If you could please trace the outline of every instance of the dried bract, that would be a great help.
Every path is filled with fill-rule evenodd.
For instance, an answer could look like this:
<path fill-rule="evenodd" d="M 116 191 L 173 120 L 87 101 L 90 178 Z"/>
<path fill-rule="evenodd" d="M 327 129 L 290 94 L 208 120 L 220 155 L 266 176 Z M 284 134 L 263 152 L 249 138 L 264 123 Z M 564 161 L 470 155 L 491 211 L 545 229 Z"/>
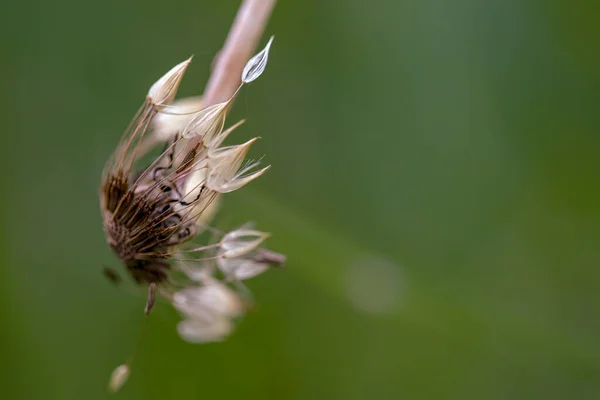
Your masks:
<path fill-rule="evenodd" d="M 285 261 L 285 256 L 263 248 L 252 249 L 241 256 L 233 258 L 224 256 L 227 251 L 222 247 L 220 253 L 221 257 L 218 258 L 217 263 L 219 268 L 228 279 L 232 281 L 240 281 L 252 278 L 266 271 L 272 267 L 279 267 L 283 265 Z M 254 247 L 249 241 L 247 247 Z M 233 245 L 233 249 L 241 247 Z"/>
<path fill-rule="evenodd" d="M 221 245 L 220 247 L 222 251 L 221 256 L 224 258 L 228 259 L 240 257 L 259 247 L 269 236 L 270 234 L 254 230 L 246 229 L 241 228 L 233 231 L 225 235 L 221 241 Z"/>
<path fill-rule="evenodd" d="M 130 374 L 130 370 L 129 366 L 124 364 L 119 366 L 112 372 L 111 377 L 109 383 L 109 391 L 113 392 L 117 392 L 126 382 Z"/>
<path fill-rule="evenodd" d="M 261 164 L 258 162 L 252 162 L 243 168 L 240 168 L 250 147 L 258 138 L 254 138 L 243 144 L 221 148 L 214 151 L 209 151 L 208 165 L 212 167 L 207 179 L 207 186 L 213 190 L 220 193 L 227 193 L 238 189 L 260 176 L 268 170 L 269 166 L 263 168 L 259 170 L 254 169 Z"/>
<path fill-rule="evenodd" d="M 153 119 L 151 128 L 153 136 L 156 137 L 157 142 L 166 142 L 173 139 L 183 131 L 191 119 L 197 112 L 203 108 L 202 96 L 194 96 L 176 100 L 170 104 L 169 108 L 163 110 Z"/>
<path fill-rule="evenodd" d="M 211 139 L 222 131 L 225 122 L 227 106 L 231 103 L 228 101 L 210 106 L 200 111 L 193 116 L 181 134 L 185 138 L 191 138 L 197 136 L 202 137 L 204 142 L 204 146 L 211 147 L 210 144 Z"/>
<path fill-rule="evenodd" d="M 191 57 L 189 59 L 175 66 L 154 84 L 153 84 L 148 93 L 148 97 L 152 100 L 153 104 L 160 106 L 163 105 L 168 105 L 174 99 L 180 83 L 187 68 L 191 62 Z"/>

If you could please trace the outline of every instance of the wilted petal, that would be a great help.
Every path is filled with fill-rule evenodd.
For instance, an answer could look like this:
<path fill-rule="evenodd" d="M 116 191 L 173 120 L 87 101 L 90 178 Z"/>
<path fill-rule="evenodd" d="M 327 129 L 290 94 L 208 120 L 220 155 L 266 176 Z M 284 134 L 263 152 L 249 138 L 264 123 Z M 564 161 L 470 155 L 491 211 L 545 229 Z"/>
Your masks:
<path fill-rule="evenodd" d="M 126 382 L 130 374 L 130 369 L 128 365 L 120 365 L 112 372 L 111 377 L 109 383 L 109 390 L 112 392 L 117 392 Z"/>
<path fill-rule="evenodd" d="M 191 62 L 191 58 L 174 67 L 162 77 L 157 82 L 153 84 L 148 93 L 148 97 L 152 100 L 152 103 L 156 105 L 167 105 L 174 99 L 179 85 L 187 67 Z"/>
<path fill-rule="evenodd" d="M 247 63 L 243 70 L 242 75 L 242 82 L 249 83 L 253 81 L 259 77 L 264 71 L 266 67 L 268 59 L 269 50 L 274 38 L 272 35 L 267 44 L 263 50 L 251 58 Z"/>
<path fill-rule="evenodd" d="M 241 228 L 228 233 L 223 237 L 220 243 L 221 251 L 220 256 L 224 258 L 234 258 L 239 257 L 259 247 L 270 235 L 270 234 L 264 232 Z"/>
<path fill-rule="evenodd" d="M 269 264 L 254 261 L 250 259 L 238 258 L 229 259 L 225 258 L 217 258 L 218 265 L 222 272 L 229 278 L 237 280 L 245 280 L 256 276 L 264 272 L 269 268 Z"/>
<path fill-rule="evenodd" d="M 205 146 L 210 147 L 210 141 L 222 131 L 226 117 L 226 111 L 230 102 L 228 101 L 210 106 L 194 114 L 185 128 L 182 134 L 183 138 L 191 138 L 197 136 L 203 137 Z"/>
<path fill-rule="evenodd" d="M 233 324 L 228 318 L 219 318 L 209 323 L 204 323 L 200 321 L 191 319 L 185 320 L 178 323 L 177 328 L 179 335 L 185 340 L 192 343 L 200 343 L 220 341 L 224 340 L 226 336 L 230 334 L 233 329 Z"/>

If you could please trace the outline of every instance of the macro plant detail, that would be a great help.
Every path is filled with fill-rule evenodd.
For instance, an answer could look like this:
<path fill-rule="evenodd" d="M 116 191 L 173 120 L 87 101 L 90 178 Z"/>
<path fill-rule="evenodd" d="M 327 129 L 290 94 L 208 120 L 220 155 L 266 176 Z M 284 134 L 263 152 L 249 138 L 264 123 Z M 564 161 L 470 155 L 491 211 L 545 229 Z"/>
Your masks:
<path fill-rule="evenodd" d="M 225 129 L 226 114 L 240 88 L 256 79 L 264 72 L 273 38 L 271 38 L 264 49 L 248 61 L 241 75 L 241 84 L 229 100 L 204 107 L 200 97 L 174 101 L 177 90 L 191 59 L 178 64 L 152 85 L 144 102 L 127 129 L 104 169 L 100 191 L 100 201 L 106 240 L 135 282 L 148 287 L 148 296 L 144 313 L 148 316 L 158 296 L 169 302 L 183 317 L 177 328 L 179 334 L 185 341 L 197 343 L 224 340 L 234 327 L 235 321 L 246 309 L 248 292 L 241 281 L 257 276 L 272 267 L 283 266 L 285 256 L 262 247 L 269 235 L 246 225 L 228 232 L 222 232 L 208 225 L 218 208 L 221 195 L 239 189 L 261 176 L 270 168 L 257 161 L 246 160 L 247 153 L 258 138 L 254 138 L 242 144 L 223 146 L 225 140 L 243 121 Z M 131 360 L 113 371 L 110 387 L 114 392 L 124 383 L 130 372 Z M 140 164 L 161 144 L 164 149 L 147 166 L 140 168 Z M 214 237 L 209 243 L 198 243 L 193 240 L 203 233 Z M 108 276 L 116 279 L 116 273 L 109 271 Z"/>

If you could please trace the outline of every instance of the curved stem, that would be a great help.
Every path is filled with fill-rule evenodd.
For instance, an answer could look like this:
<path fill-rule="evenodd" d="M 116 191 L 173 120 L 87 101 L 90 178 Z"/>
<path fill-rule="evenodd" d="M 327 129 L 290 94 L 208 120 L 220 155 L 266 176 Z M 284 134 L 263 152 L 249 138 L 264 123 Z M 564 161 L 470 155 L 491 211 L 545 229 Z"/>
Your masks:
<path fill-rule="evenodd" d="M 217 55 L 213 64 L 213 68 L 203 96 L 203 107 L 207 107 L 217 103 L 227 101 L 241 85 L 241 74 L 244 67 L 256 48 L 267 24 L 276 0 L 244 0 L 241 5 L 222 49 Z"/>

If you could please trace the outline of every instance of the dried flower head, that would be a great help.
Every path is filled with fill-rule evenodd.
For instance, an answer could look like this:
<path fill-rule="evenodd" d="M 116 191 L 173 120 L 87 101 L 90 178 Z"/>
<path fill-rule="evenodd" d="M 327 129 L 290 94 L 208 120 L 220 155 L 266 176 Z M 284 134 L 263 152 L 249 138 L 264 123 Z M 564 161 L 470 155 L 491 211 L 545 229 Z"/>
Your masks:
<path fill-rule="evenodd" d="M 100 193 L 104 230 L 107 241 L 137 284 L 149 286 L 145 314 L 149 314 L 157 296 L 166 299 L 184 318 L 177 328 L 181 338 L 191 342 L 221 341 L 233 330 L 235 320 L 244 312 L 245 304 L 241 295 L 230 284 L 238 288 L 240 281 L 256 276 L 273 266 L 281 266 L 286 257 L 261 247 L 269 234 L 244 227 L 223 234 L 207 225 L 214 214 L 219 196 L 238 189 L 262 175 L 269 167 L 259 168 L 259 162 L 244 162 L 246 155 L 256 138 L 239 145 L 221 146 L 225 138 L 242 122 L 224 130 L 226 114 L 232 100 L 202 108 L 200 98 L 172 103 L 184 73 L 191 60 L 187 60 L 174 67 L 152 86 L 143 104 L 105 167 Z M 266 48 L 248 62 L 242 76 L 242 84 L 255 80 L 265 69 L 271 39 Z M 127 379 L 131 367 L 128 363 L 115 369 L 110 385 L 116 391 Z M 161 142 L 165 148 L 147 167 L 139 168 L 140 159 Z M 208 229 L 218 238 L 212 243 L 193 243 L 197 235 Z"/>

